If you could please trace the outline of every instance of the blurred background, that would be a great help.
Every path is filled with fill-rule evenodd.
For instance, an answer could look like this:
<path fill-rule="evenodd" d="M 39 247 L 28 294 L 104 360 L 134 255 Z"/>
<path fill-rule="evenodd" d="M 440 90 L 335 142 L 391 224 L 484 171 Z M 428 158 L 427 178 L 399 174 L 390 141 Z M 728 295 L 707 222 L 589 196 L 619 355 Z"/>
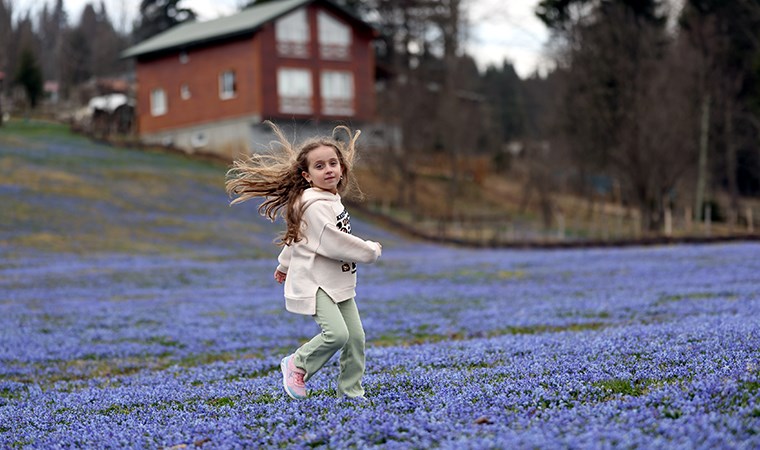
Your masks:
<path fill-rule="evenodd" d="M 122 145 L 155 146 L 226 161 L 260 148 L 269 139 L 262 121 L 271 119 L 299 138 L 343 124 L 362 129 L 364 150 L 358 172 L 366 198 L 360 205 L 366 213 L 413 233 L 434 239 L 490 245 L 530 242 L 554 243 L 757 236 L 760 199 L 760 0 L 557 0 L 513 1 L 465 0 L 295 0 L 243 1 L 157 0 L 63 1 L 0 0 L 0 113 L 6 128 L 16 120 L 56 120 L 95 138 Z"/>

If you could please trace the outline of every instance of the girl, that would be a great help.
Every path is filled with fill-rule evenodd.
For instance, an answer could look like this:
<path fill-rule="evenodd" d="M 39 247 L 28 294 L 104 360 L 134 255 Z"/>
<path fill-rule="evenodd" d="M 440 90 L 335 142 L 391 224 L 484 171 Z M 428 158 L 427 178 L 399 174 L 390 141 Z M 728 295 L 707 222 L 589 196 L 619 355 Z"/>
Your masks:
<path fill-rule="evenodd" d="M 364 397 L 361 381 L 365 368 L 365 335 L 355 301 L 356 262 L 373 263 L 380 257 L 382 248 L 377 242 L 363 240 L 351 234 L 350 217 L 341 202 L 340 194 L 355 185 L 351 170 L 354 161 L 359 130 L 354 134 L 346 127 L 335 127 L 333 134 L 342 129 L 349 134 L 347 145 L 331 137 L 313 138 L 301 144 L 298 150 L 294 149 L 277 127 L 269 122 L 284 151 L 279 154 L 255 154 L 246 161 L 236 161 L 228 173 L 226 187 L 228 194 L 235 197 L 231 205 L 257 197 L 266 198 L 257 210 L 274 222 L 279 212 L 285 218 L 286 230 L 280 239 L 281 251 L 273 278 L 283 284 L 287 311 L 313 316 L 321 330 L 319 334 L 281 361 L 284 389 L 291 398 L 298 399 L 306 398 L 305 382 L 321 369 L 337 351 L 341 349 L 338 394 L 351 398 Z"/>

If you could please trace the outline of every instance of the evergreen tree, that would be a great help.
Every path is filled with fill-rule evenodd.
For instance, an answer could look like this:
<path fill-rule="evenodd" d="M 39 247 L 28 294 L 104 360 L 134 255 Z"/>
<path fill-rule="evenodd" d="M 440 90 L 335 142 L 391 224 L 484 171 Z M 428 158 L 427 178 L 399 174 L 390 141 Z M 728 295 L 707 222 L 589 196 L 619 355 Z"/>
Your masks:
<path fill-rule="evenodd" d="M 31 108 L 35 109 L 43 90 L 43 85 L 42 72 L 34 54 L 30 49 L 26 48 L 22 51 L 19 66 L 14 78 L 14 82 L 22 86 L 27 96 Z"/>
<path fill-rule="evenodd" d="M 500 141 L 505 142 L 522 136 L 524 132 L 525 113 L 521 91 L 521 81 L 511 63 L 505 60 L 500 67 L 490 65 L 482 76 L 484 95 L 490 107 L 492 121 L 500 132 Z"/>
<path fill-rule="evenodd" d="M 10 69 L 13 30 L 12 17 L 12 3 L 8 0 L 0 0 L 0 71 L 8 73 Z"/>
<path fill-rule="evenodd" d="M 140 6 L 140 19 L 134 26 L 133 35 L 135 42 L 139 42 L 169 29 L 184 22 L 195 20 L 197 16 L 193 10 L 188 8 L 183 8 L 179 6 L 180 0 L 142 0 Z"/>

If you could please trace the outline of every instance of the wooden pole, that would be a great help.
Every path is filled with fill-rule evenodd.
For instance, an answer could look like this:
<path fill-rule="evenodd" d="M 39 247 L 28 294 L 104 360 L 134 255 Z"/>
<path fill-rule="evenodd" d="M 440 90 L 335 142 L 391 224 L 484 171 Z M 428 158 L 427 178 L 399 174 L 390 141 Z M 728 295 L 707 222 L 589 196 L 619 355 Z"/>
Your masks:
<path fill-rule="evenodd" d="M 687 230 L 687 231 L 691 232 L 692 230 L 692 217 L 693 219 L 691 207 L 687 206 L 685 209 L 684 215 L 685 219 L 685 226 Z"/>
<path fill-rule="evenodd" d="M 754 231 L 753 217 L 753 213 L 752 208 L 748 206 L 746 209 L 747 221 L 748 227 L 748 231 L 751 233 L 755 232 Z"/>
<path fill-rule="evenodd" d="M 701 108 L 698 167 L 698 171 L 694 215 L 695 213 L 695 220 L 698 221 L 703 210 L 708 173 L 707 169 L 709 133 L 710 113 L 710 105 L 711 99 L 710 94 L 706 94 L 703 98 Z"/>
<path fill-rule="evenodd" d="M 4 126 L 3 125 L 4 119 L 4 115 L 2 107 L 3 85 L 3 81 L 5 76 L 4 72 L 0 71 L 0 127 Z"/>
<path fill-rule="evenodd" d="M 664 220 L 664 231 L 665 235 L 669 237 L 670 236 L 672 235 L 672 212 L 670 207 L 666 207 L 664 214 L 665 215 Z"/>
<path fill-rule="evenodd" d="M 634 235 L 635 239 L 640 237 L 642 232 L 641 215 L 638 209 L 633 210 L 633 217 Z"/>

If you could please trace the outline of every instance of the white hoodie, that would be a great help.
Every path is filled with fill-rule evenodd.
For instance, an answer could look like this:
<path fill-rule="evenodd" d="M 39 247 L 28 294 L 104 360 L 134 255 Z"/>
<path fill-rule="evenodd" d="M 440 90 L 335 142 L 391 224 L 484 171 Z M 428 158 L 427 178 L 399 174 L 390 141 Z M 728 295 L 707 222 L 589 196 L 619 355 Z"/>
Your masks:
<path fill-rule="evenodd" d="M 337 303 L 355 297 L 356 277 L 356 262 L 373 263 L 381 256 L 381 248 L 378 243 L 361 239 L 351 234 L 350 217 L 341 202 L 340 196 L 317 188 L 309 188 L 304 191 L 301 197 L 301 202 L 304 207 L 302 237 L 300 241 L 284 247 L 279 256 L 277 270 L 287 274 L 284 289 L 287 310 L 294 313 L 309 315 L 316 315 L 316 294 L 320 287 Z"/>

